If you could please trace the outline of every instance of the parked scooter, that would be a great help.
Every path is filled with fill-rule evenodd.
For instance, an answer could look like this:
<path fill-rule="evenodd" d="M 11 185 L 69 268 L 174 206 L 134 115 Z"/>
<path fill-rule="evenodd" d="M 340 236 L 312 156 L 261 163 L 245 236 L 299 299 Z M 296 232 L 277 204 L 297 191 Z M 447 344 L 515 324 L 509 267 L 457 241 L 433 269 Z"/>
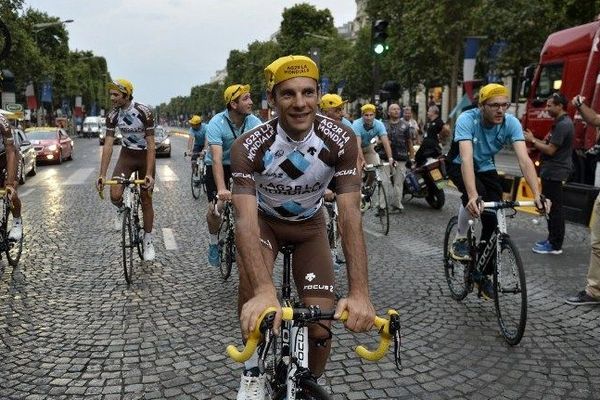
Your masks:
<path fill-rule="evenodd" d="M 443 155 L 435 159 L 429 158 L 424 166 L 408 169 L 406 175 L 404 182 L 403 196 L 410 196 L 409 200 L 413 198 L 424 198 L 431 207 L 435 209 L 441 209 L 445 202 L 445 197 L 444 188 L 447 183 L 447 178 L 445 164 L 445 158 Z"/>

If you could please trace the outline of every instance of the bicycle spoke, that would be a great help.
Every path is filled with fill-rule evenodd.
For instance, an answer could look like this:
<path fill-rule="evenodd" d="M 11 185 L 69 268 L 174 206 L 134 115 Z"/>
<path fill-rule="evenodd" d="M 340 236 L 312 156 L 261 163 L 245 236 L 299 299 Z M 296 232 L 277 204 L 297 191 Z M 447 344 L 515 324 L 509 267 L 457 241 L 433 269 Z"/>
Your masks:
<path fill-rule="evenodd" d="M 443 253 L 444 269 L 446 279 L 450 292 L 452 298 L 459 301 L 466 297 L 470 290 L 469 281 L 468 264 L 464 262 L 454 260 L 450 254 L 450 249 L 457 230 L 457 217 L 455 216 L 450 219 L 445 233 Z"/>

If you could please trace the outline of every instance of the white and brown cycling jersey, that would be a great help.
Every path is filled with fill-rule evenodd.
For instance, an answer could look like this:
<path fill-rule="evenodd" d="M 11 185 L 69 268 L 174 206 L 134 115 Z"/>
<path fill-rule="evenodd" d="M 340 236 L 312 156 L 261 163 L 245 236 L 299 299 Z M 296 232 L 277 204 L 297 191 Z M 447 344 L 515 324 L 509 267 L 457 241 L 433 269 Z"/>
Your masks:
<path fill-rule="evenodd" d="M 357 170 L 357 146 L 354 133 L 346 126 L 324 116 L 317 115 L 312 130 L 302 141 L 292 141 L 274 118 L 241 136 L 234 143 L 231 151 L 232 159 L 231 168 L 233 180 L 233 193 L 238 194 L 252 194 L 257 196 L 259 210 L 273 217 L 290 221 L 298 221 L 310 218 L 319 210 L 322 204 L 324 192 L 331 179 L 335 177 L 335 192 L 339 194 L 360 190 L 360 175 Z"/>
<path fill-rule="evenodd" d="M 10 124 L 6 118 L 0 113 L 0 135 L 2 136 L 0 139 L 0 153 L 4 153 L 6 149 L 6 145 L 10 143 L 10 144 L 14 143 L 14 139 L 12 135 Z"/>
<path fill-rule="evenodd" d="M 131 100 L 129 107 L 124 109 L 118 107 L 111 110 L 106 119 L 106 136 L 114 136 L 115 128 L 118 127 L 123 137 L 122 142 L 123 147 L 135 150 L 145 150 L 147 146 L 146 137 L 153 134 L 154 125 L 154 121 L 152 113 L 146 105 Z"/>

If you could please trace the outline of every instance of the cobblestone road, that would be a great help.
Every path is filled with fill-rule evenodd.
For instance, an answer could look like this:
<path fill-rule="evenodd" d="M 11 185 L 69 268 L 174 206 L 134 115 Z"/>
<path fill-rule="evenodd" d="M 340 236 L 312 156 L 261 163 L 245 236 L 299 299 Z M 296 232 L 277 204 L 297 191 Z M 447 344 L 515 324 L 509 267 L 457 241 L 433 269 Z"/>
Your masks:
<path fill-rule="evenodd" d="M 188 162 L 183 159 L 184 138 L 174 137 L 173 158 L 159 160 L 155 200 L 157 261 L 137 266 L 134 285 L 127 287 L 122 273 L 118 232 L 110 230 L 114 210 L 108 201 L 100 201 L 93 188 L 101 150 L 95 140 L 77 139 L 74 160 L 59 166 L 43 166 L 20 190 L 25 206 L 25 250 L 19 267 L 13 268 L 0 261 L 0 399 L 234 399 L 241 368 L 225 357 L 224 347 L 239 341 L 236 317 L 236 278 L 223 283 L 215 270 L 206 264 L 207 234 L 203 217 L 205 200 L 193 200 L 189 188 Z M 400 310 L 403 330 L 403 371 L 397 371 L 390 358 L 376 364 L 359 361 L 351 349 L 358 343 L 371 343 L 373 335 L 354 335 L 336 326 L 333 349 L 326 376 L 334 399 L 600 399 L 600 308 L 567 306 L 562 299 L 582 287 L 589 256 L 589 236 L 584 226 L 568 225 L 563 256 L 538 256 L 529 251 L 533 242 L 543 237 L 546 227 L 533 224 L 531 215 L 521 214 L 509 222 L 509 230 L 519 246 L 526 268 L 529 297 L 529 318 L 524 338 L 518 347 L 507 346 L 499 335 L 493 304 L 471 295 L 459 304 L 451 299 L 443 277 L 441 246 L 445 225 L 459 203 L 457 193 L 448 190 L 446 206 L 440 212 L 431 209 L 420 199 L 406 203 L 406 213 L 393 216 L 389 237 L 367 234 L 372 298 L 380 313 L 390 306 Z M 177 249 L 165 250 L 163 234 L 171 228 Z"/>

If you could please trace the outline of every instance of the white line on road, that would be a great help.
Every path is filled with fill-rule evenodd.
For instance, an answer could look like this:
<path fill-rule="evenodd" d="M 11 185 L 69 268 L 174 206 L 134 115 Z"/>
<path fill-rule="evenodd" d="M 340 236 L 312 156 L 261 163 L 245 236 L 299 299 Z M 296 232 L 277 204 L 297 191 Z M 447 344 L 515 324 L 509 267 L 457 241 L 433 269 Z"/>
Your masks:
<path fill-rule="evenodd" d="M 368 228 L 365 228 L 363 225 L 363 230 L 371 235 L 376 236 L 374 237 L 379 237 L 379 238 L 384 236 L 383 234 L 376 232 Z"/>
<path fill-rule="evenodd" d="M 162 228 L 163 239 L 164 245 L 166 250 L 177 250 L 178 248 L 177 244 L 176 243 L 173 231 L 171 228 Z"/>
<path fill-rule="evenodd" d="M 179 179 L 173 170 L 167 165 L 158 165 L 157 167 L 157 171 L 158 179 L 161 181 L 178 181 Z"/>
<path fill-rule="evenodd" d="M 89 175 L 94 171 L 94 168 L 82 168 L 68 177 L 63 183 L 63 185 L 79 185 L 84 184 Z"/>
<path fill-rule="evenodd" d="M 158 188 L 155 184 L 153 191 L 153 192 L 157 192 L 156 193 L 160 192 L 159 186 Z"/>
<path fill-rule="evenodd" d="M 19 197 L 24 197 L 26 196 L 35 190 L 34 188 L 30 188 L 26 190 L 20 193 L 19 192 Z"/>

